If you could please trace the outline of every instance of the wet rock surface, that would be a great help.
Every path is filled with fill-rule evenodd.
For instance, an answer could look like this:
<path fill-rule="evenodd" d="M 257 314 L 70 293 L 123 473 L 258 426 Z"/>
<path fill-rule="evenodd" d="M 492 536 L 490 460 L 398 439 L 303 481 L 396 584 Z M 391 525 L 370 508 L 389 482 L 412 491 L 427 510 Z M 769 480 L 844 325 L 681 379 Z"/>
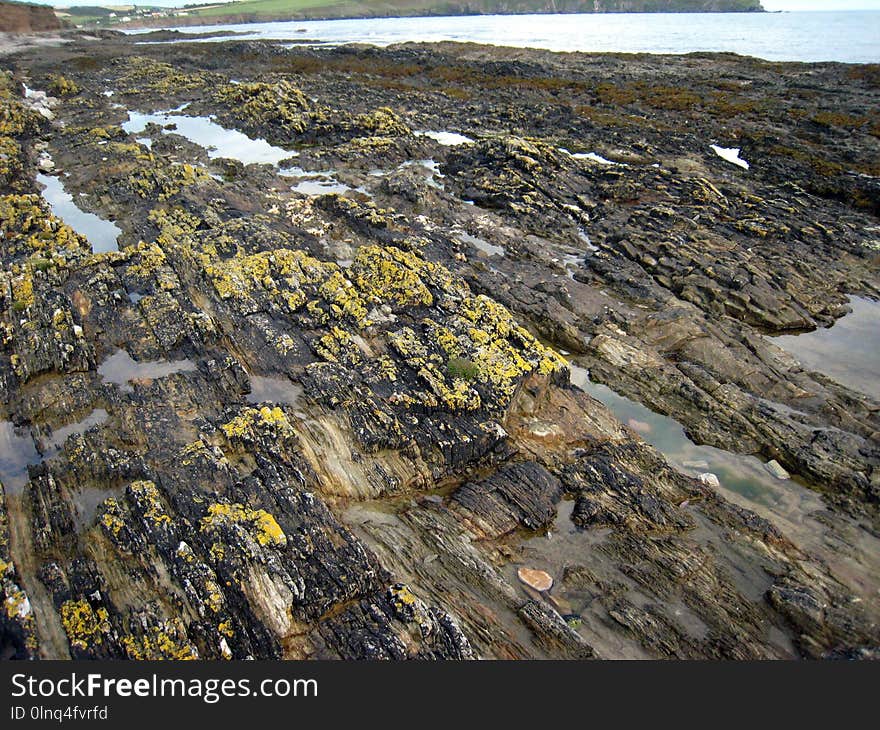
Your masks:
<path fill-rule="evenodd" d="M 846 313 L 847 296 L 878 297 L 878 246 L 878 83 L 873 66 L 775 64 L 725 55 L 666 57 L 563 54 L 443 44 L 374 48 L 294 49 L 263 42 L 149 45 L 107 35 L 99 45 L 73 35 L 65 47 L 14 54 L 0 80 L 0 293 L 3 493 L 0 514 L 0 635 L 3 657 L 144 658 L 764 658 L 870 656 L 878 645 L 880 403 L 802 365 L 769 337 L 829 325 Z M 825 501 L 807 515 L 757 513 L 668 462 L 604 406 L 570 383 L 567 358 L 590 370 L 590 378 L 681 422 L 698 442 L 771 461 Z M 290 152 L 280 164 L 245 164 L 230 143 L 211 150 L 171 124 L 125 132 L 130 112 L 169 112 L 203 118 Z M 76 205 L 119 228 L 118 249 L 101 253 L 52 211 L 35 179 L 47 160 Z M 518 568 L 549 574 L 553 586 L 540 593 L 518 579 Z M 749 170 L 718 157 L 709 145 L 740 149 Z M 318 177 L 338 192 L 329 193 L 296 184 Z"/>

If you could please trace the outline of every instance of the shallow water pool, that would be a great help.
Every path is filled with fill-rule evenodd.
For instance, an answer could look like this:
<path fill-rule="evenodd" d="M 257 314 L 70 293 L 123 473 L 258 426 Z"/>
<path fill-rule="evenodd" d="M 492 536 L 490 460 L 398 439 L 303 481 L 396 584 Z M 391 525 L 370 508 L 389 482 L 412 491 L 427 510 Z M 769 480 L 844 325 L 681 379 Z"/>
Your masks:
<path fill-rule="evenodd" d="M 785 335 L 772 338 L 772 342 L 796 357 L 805 368 L 820 372 L 848 387 L 880 400 L 880 303 L 862 297 L 852 296 L 849 303 L 853 311 L 838 320 L 832 326 L 797 335 Z"/>
<path fill-rule="evenodd" d="M 61 181 L 58 177 L 47 175 L 40 173 L 36 177 L 38 183 L 43 186 L 42 195 L 49 204 L 53 214 L 62 220 L 75 231 L 88 239 L 92 247 L 93 252 L 98 253 L 118 250 L 118 237 L 122 231 L 113 223 L 103 219 L 96 215 L 82 210 L 76 205 L 71 194 L 66 191 Z"/>
<path fill-rule="evenodd" d="M 228 158 L 235 159 L 245 164 L 266 164 L 275 165 L 299 153 L 272 145 L 263 139 L 254 139 L 237 130 L 224 128 L 209 117 L 180 115 L 172 112 L 159 112 L 147 114 L 129 110 L 129 120 L 121 126 L 129 134 L 140 134 L 148 124 L 153 123 L 163 128 L 163 133 L 177 134 L 204 148 L 210 158 Z M 173 129 L 164 129 L 170 125 L 174 125 Z"/>

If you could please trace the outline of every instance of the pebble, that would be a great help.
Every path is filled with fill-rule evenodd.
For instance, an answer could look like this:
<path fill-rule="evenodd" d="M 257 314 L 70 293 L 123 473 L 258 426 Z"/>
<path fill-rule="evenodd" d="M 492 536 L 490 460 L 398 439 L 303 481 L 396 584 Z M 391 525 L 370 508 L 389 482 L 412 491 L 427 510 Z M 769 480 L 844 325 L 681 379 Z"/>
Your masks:
<path fill-rule="evenodd" d="M 785 480 L 790 479 L 790 474 L 775 459 L 764 464 L 765 468 L 771 475 L 780 480 Z"/>
<path fill-rule="evenodd" d="M 518 577 L 524 584 L 540 592 L 544 592 L 550 589 L 553 584 L 553 579 L 549 574 L 543 571 L 522 567 L 518 568 Z"/>
<path fill-rule="evenodd" d="M 714 473 L 707 472 L 701 473 L 698 477 L 701 482 L 706 485 L 712 487 L 720 487 L 720 481 L 718 477 Z"/>

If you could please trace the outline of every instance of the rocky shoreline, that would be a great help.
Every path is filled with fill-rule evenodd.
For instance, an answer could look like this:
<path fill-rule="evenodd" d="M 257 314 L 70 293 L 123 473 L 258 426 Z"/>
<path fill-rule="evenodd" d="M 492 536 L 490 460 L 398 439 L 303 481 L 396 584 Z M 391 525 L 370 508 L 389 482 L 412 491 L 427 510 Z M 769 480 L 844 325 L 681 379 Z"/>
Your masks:
<path fill-rule="evenodd" d="M 680 56 L 562 54 L 461 44 L 312 48 L 265 42 L 151 44 L 108 34 L 98 43 L 73 33 L 64 45 L 7 55 L 0 96 L 0 223 L 4 232 L 0 387 L 3 393 L 0 639 L 4 657 L 83 658 L 701 658 L 874 657 L 879 650 L 880 402 L 799 365 L 771 336 L 828 326 L 846 313 L 848 296 L 879 299 L 880 75 L 876 66 L 771 63 L 722 53 Z M 570 380 L 572 366 L 589 370 L 589 379 L 677 420 L 693 441 L 776 464 L 809 508 L 793 514 L 729 499 L 713 483 L 666 457 Z M 119 236 L 101 249 L 63 223 L 41 196 L 37 175 L 59 180 L 71 206 L 114 223 Z M 538 592 L 518 579 L 517 567 L 545 571 L 554 585 Z"/>

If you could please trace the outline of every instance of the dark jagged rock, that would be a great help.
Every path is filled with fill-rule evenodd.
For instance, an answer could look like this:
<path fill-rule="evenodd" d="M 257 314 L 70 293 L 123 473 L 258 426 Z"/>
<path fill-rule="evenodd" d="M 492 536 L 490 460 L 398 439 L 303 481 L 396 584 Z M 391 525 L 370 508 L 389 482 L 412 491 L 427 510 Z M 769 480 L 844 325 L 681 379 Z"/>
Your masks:
<path fill-rule="evenodd" d="M 466 518 L 474 527 L 475 531 L 493 537 L 499 537 L 519 527 L 535 530 L 552 521 L 556 514 L 556 506 L 562 495 L 562 486 L 559 480 L 539 464 L 531 461 L 502 466 L 487 479 L 462 485 L 453 495 L 452 501 L 463 509 Z"/>

